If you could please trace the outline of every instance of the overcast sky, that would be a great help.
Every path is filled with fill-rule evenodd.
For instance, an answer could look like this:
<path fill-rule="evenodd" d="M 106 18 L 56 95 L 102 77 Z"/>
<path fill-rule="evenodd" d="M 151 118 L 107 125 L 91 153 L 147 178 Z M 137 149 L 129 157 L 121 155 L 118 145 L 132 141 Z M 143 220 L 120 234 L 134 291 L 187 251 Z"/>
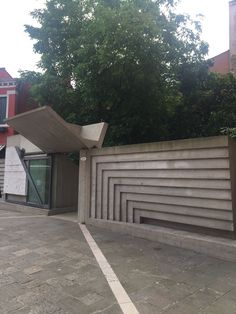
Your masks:
<path fill-rule="evenodd" d="M 12 76 L 17 77 L 18 75 L 18 70 L 37 70 L 36 64 L 40 57 L 33 52 L 33 43 L 24 31 L 24 24 L 30 24 L 34 23 L 29 14 L 32 10 L 43 6 L 44 0 L 8 0 L 1 3 L 1 17 L 0 22 L 1 38 L 0 61 L 0 67 L 5 67 Z M 228 0 L 182 0 L 178 10 L 181 12 L 190 14 L 193 18 L 197 14 L 203 14 L 204 16 L 202 23 L 203 29 L 202 38 L 209 43 L 210 47 L 209 54 L 210 57 L 218 54 L 228 49 L 229 45 L 228 8 Z"/>

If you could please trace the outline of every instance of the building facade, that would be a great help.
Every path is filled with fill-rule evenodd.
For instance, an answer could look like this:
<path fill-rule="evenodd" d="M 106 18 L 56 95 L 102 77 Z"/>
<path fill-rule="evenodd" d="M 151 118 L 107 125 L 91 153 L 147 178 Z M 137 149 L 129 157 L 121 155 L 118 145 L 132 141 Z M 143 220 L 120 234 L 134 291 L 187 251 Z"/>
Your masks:
<path fill-rule="evenodd" d="M 91 125 L 81 126 L 74 124 L 66 123 L 51 107 L 41 107 L 29 112 L 17 115 L 7 120 L 8 124 L 14 128 L 19 134 L 8 137 L 6 149 L 4 185 L 4 198 L 8 202 L 31 206 L 47 210 L 49 214 L 77 210 L 78 194 L 78 185 L 79 171 L 78 166 L 66 154 L 72 152 L 77 152 L 81 149 L 86 148 L 101 147 L 103 142 L 107 127 L 107 123 L 99 123 Z"/>
<path fill-rule="evenodd" d="M 16 100 L 17 95 L 16 86 L 16 80 L 7 72 L 5 68 L 0 68 L 0 145 L 5 145 L 6 143 L 7 137 L 14 134 L 14 130 L 7 125 L 5 121 L 6 119 L 15 115 L 16 113 Z"/>
<path fill-rule="evenodd" d="M 213 65 L 210 69 L 211 73 L 212 72 L 223 74 L 231 73 L 235 75 L 236 75 L 236 0 L 234 0 L 229 2 L 229 50 L 226 51 L 212 58 L 213 64 Z"/>

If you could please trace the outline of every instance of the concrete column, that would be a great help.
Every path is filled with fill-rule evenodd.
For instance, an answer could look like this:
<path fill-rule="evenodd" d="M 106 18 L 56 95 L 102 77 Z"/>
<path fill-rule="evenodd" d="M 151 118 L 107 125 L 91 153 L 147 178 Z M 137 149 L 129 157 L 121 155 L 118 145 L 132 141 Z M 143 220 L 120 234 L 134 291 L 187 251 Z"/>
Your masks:
<path fill-rule="evenodd" d="M 229 29 L 230 47 L 230 70 L 235 76 L 236 74 L 236 0 L 234 0 L 229 2 Z"/>
<path fill-rule="evenodd" d="M 88 216 L 89 218 L 90 204 L 90 157 L 89 150 L 81 150 L 80 153 L 79 177 L 79 181 L 78 202 L 78 219 L 80 223 L 86 223 Z"/>

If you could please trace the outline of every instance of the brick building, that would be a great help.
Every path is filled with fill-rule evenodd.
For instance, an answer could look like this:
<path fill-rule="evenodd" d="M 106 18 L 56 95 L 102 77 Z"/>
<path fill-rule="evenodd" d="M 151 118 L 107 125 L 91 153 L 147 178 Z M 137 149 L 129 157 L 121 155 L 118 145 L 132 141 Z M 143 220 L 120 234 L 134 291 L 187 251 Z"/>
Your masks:
<path fill-rule="evenodd" d="M 21 84 L 20 89 L 18 85 L 17 87 L 16 81 L 7 71 L 3 66 L 0 70 L 0 147 L 6 144 L 7 137 L 15 134 L 12 128 L 5 123 L 5 119 L 12 117 L 17 114 L 25 112 L 36 108 L 38 106 L 30 101 L 29 103 L 29 92 L 30 84 Z"/>
<path fill-rule="evenodd" d="M 8 137 L 17 134 L 5 121 L 6 119 L 14 116 L 17 114 L 36 108 L 37 106 L 35 103 L 29 102 L 29 92 L 30 84 L 21 84 L 19 88 L 15 79 L 9 74 L 5 68 L 0 67 L 0 197 L 3 190 L 4 179 L 5 157 L 5 148 L 7 141 Z"/>
<path fill-rule="evenodd" d="M 0 68 L 0 145 L 5 145 L 7 137 L 14 134 L 14 133 L 13 129 L 8 126 L 5 122 L 6 118 L 14 116 L 16 113 L 16 103 L 17 99 L 16 84 L 16 80 L 7 72 L 5 68 Z"/>
<path fill-rule="evenodd" d="M 212 60 L 214 64 L 210 69 L 211 72 L 214 72 L 224 74 L 230 73 L 230 72 L 236 75 L 236 0 L 234 0 L 229 2 L 229 50 L 226 51 L 212 58 Z"/>

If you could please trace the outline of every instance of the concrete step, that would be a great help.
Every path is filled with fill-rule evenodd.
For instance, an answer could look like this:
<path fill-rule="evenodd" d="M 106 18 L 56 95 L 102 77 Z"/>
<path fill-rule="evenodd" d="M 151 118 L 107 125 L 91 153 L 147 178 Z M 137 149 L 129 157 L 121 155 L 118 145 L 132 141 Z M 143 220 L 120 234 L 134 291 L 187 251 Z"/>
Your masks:
<path fill-rule="evenodd" d="M 12 203 L 5 201 L 1 199 L 0 202 L 0 210 L 3 210 L 15 212 L 26 213 L 30 215 L 48 215 L 49 210 L 35 207 L 28 206 L 20 204 Z"/>

